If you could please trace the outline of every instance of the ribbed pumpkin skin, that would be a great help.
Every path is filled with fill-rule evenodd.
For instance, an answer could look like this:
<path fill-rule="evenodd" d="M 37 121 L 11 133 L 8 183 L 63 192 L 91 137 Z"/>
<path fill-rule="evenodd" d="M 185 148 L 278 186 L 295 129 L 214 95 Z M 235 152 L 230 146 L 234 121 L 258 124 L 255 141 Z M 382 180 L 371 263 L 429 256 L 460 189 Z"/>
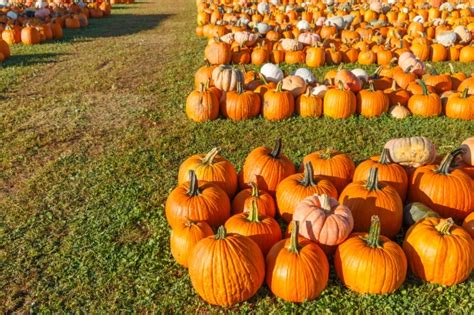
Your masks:
<path fill-rule="evenodd" d="M 251 91 L 237 92 L 231 91 L 226 93 L 225 102 L 221 103 L 221 107 L 220 107 L 222 115 L 233 120 L 238 121 L 244 120 L 252 118 L 256 116 L 260 113 L 260 97 L 258 94 Z"/>
<path fill-rule="evenodd" d="M 170 246 L 171 252 L 175 260 L 181 265 L 188 268 L 188 263 L 189 255 L 196 244 L 202 239 L 213 234 L 211 227 L 205 222 L 188 222 L 174 228 L 171 233 L 170 240 Z"/>
<path fill-rule="evenodd" d="M 187 192 L 189 188 L 189 182 L 180 185 L 173 190 L 168 197 L 165 208 L 167 220 L 172 229 L 186 221 L 186 216 L 189 220 L 196 221 L 206 221 L 210 226 L 215 227 L 224 224 L 230 215 L 230 202 L 228 196 L 220 187 L 215 184 L 203 181 L 199 181 L 198 185 L 201 192 L 198 196 L 189 196 Z"/>
<path fill-rule="evenodd" d="M 367 180 L 369 174 L 369 170 L 373 167 L 378 168 L 378 179 L 380 182 L 388 184 L 395 188 L 400 196 L 402 201 L 406 200 L 406 196 L 408 187 L 408 177 L 406 172 L 404 168 L 400 165 L 395 163 L 383 164 L 379 162 L 380 156 L 374 156 L 369 159 L 362 162 L 356 167 L 353 178 L 354 182 Z"/>
<path fill-rule="evenodd" d="M 354 219 L 354 232 L 363 232 L 369 229 L 372 215 L 378 215 L 381 223 L 381 234 L 386 236 L 392 238 L 398 233 L 402 225 L 403 213 L 403 204 L 396 190 L 389 185 L 380 183 L 380 189 L 374 190 L 366 189 L 367 181 L 361 181 L 359 182 L 354 182 L 348 185 L 341 194 L 339 198 L 339 202 L 351 209 Z"/>
<path fill-rule="evenodd" d="M 247 157 L 242 168 L 242 177 L 241 188 L 245 188 L 247 183 L 253 182 L 257 183 L 258 187 L 267 191 L 274 196 L 278 185 L 285 178 L 295 173 L 295 166 L 285 155 L 281 153 L 275 158 L 270 155 L 272 151 L 270 148 L 264 147 L 258 147 L 251 152 Z"/>
<path fill-rule="evenodd" d="M 341 193 L 345 186 L 351 182 L 355 169 L 355 165 L 349 156 L 340 152 L 332 150 L 328 150 L 326 151 L 322 150 L 311 153 L 303 158 L 303 164 L 310 162 L 312 163 L 314 174 L 330 180 L 336 188 L 339 194 Z"/>
<path fill-rule="evenodd" d="M 386 94 L 382 91 L 361 90 L 357 95 L 357 112 L 363 116 L 368 117 L 377 117 L 388 111 L 389 104 L 389 100 Z"/>
<path fill-rule="evenodd" d="M 435 165 L 426 165 L 415 170 L 410 182 L 408 199 L 412 202 L 421 202 L 438 213 L 443 217 L 452 217 L 456 219 L 463 220 L 474 208 L 474 184 L 472 179 L 462 171 L 458 169 L 451 170 L 449 175 L 440 174 L 433 172 L 439 167 Z"/>
<path fill-rule="evenodd" d="M 234 198 L 232 205 L 232 213 L 235 214 L 249 212 L 251 208 L 254 199 L 256 203 L 260 214 L 275 217 L 276 211 L 276 205 L 274 200 L 272 196 L 267 192 L 263 190 L 259 190 L 259 197 L 252 197 L 252 188 L 248 188 L 239 192 Z"/>
<path fill-rule="evenodd" d="M 315 243 L 309 240 L 303 238 L 299 238 L 299 253 L 294 253 L 288 250 L 288 247 L 291 239 L 282 240 L 273 246 L 266 258 L 266 282 L 268 286 L 275 295 L 287 301 L 294 302 L 302 302 L 315 299 L 326 288 L 329 276 L 329 265 L 326 256 L 320 247 Z"/>
<path fill-rule="evenodd" d="M 276 243 L 282 239 L 282 233 L 279 224 L 275 219 L 269 216 L 259 215 L 259 222 L 253 222 L 249 220 L 249 213 L 240 213 L 231 217 L 226 221 L 225 226 L 228 233 L 236 233 L 250 238 L 258 245 L 262 252 L 264 257 L 272 247 Z"/>
<path fill-rule="evenodd" d="M 467 120 L 474 120 L 474 95 L 468 96 L 462 96 L 462 92 L 457 94 L 451 95 L 448 99 L 445 110 L 447 117 L 458 119 Z"/>
<path fill-rule="evenodd" d="M 367 237 L 368 233 L 354 233 L 344 242 L 338 246 L 334 255 L 334 261 L 336 273 L 339 279 L 350 289 L 359 293 L 379 294 L 395 292 L 403 283 L 405 279 L 407 270 L 407 260 L 401 247 L 397 244 L 381 234 L 380 238 L 381 248 L 373 248 L 369 247 L 363 238 Z"/>
<path fill-rule="evenodd" d="M 247 300 L 253 296 L 258 290 L 262 284 L 265 276 L 265 267 L 264 258 L 258 245 L 249 238 L 238 234 L 229 234 L 223 239 L 216 240 L 213 235 L 200 241 L 194 248 L 190 256 L 189 263 L 189 274 L 193 286 L 202 299 L 211 304 L 225 306 L 230 306 Z"/>
<path fill-rule="evenodd" d="M 194 91 L 189 94 L 186 100 L 186 113 L 188 118 L 194 121 L 199 122 L 204 122 L 216 119 L 219 114 L 219 101 L 216 95 L 212 92 L 208 90 L 202 91 Z"/>
<path fill-rule="evenodd" d="M 406 254 L 411 271 L 417 277 L 425 281 L 445 285 L 453 285 L 466 280 L 469 276 L 474 264 L 474 242 L 468 233 L 459 226 L 453 225 L 450 231 L 450 235 L 442 235 L 435 227 L 444 219 L 434 218 L 427 218 L 412 226 L 408 231 L 403 244 L 403 248 Z"/>
<path fill-rule="evenodd" d="M 470 234 L 473 239 L 474 239 L 474 212 L 472 212 L 464 219 L 462 227 Z"/>
<path fill-rule="evenodd" d="M 321 96 L 302 94 L 304 95 L 300 95 L 296 101 L 296 113 L 302 117 L 312 117 L 316 118 L 321 116 L 322 113 L 323 103 Z"/>
<path fill-rule="evenodd" d="M 323 112 L 325 116 L 337 119 L 344 119 L 349 117 L 353 115 L 356 111 L 356 97 L 352 91 L 346 90 L 335 89 L 329 89 L 325 94 L 324 99 Z"/>
<path fill-rule="evenodd" d="M 304 237 L 321 244 L 331 246 L 339 244 L 345 240 L 352 231 L 354 223 L 351 211 L 350 209 L 338 203 L 337 199 L 329 198 L 330 211 L 322 208 L 321 196 L 312 195 L 306 198 L 299 203 L 294 210 L 293 219 L 301 223 L 299 233 Z"/>
<path fill-rule="evenodd" d="M 231 162 L 216 153 L 212 151 L 207 154 L 197 154 L 190 157 L 183 162 L 180 166 L 178 174 L 178 184 L 182 184 L 190 180 L 188 174 L 190 170 L 194 170 L 198 180 L 202 180 L 214 183 L 223 189 L 227 193 L 229 197 L 233 197 L 237 191 L 238 183 L 238 177 L 235 169 Z M 215 154 L 212 159 L 205 163 L 205 158 L 210 154 Z"/>
<path fill-rule="evenodd" d="M 294 114 L 295 103 L 293 95 L 288 91 L 268 90 L 263 97 L 263 117 L 268 120 L 273 121 L 282 120 L 290 117 Z"/>
<path fill-rule="evenodd" d="M 278 185 L 276 192 L 276 200 L 278 212 L 285 222 L 290 222 L 292 219 L 294 211 L 299 202 L 300 202 L 307 197 L 317 194 L 319 195 L 326 194 L 334 198 L 338 198 L 338 192 L 334 185 L 328 180 L 318 176 L 313 177 L 315 185 L 314 186 L 310 185 L 306 187 L 301 183 L 304 178 L 304 173 L 300 173 L 289 176 Z"/>

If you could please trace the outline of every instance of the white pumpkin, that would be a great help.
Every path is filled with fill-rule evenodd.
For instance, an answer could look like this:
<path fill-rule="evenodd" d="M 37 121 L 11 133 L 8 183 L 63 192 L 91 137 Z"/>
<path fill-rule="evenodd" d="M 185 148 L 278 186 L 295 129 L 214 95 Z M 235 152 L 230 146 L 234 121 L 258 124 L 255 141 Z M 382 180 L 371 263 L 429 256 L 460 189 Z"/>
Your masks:
<path fill-rule="evenodd" d="M 270 26 L 266 23 L 261 22 L 257 24 L 257 31 L 261 34 L 265 34 L 269 31 L 270 31 L 271 27 L 270 29 Z"/>
<path fill-rule="evenodd" d="M 336 26 L 337 29 L 340 30 L 344 28 L 346 24 L 343 18 L 339 16 L 335 16 L 335 17 L 328 18 L 325 22 L 325 25 L 332 26 Z"/>
<path fill-rule="evenodd" d="M 303 33 L 299 34 L 298 38 L 298 42 L 302 43 L 303 44 L 312 46 L 313 45 L 319 42 L 320 42 L 321 39 L 319 35 L 315 33 L 305 32 L 307 33 Z"/>
<path fill-rule="evenodd" d="M 318 26 L 323 26 L 325 22 L 326 18 L 324 17 L 320 17 L 316 20 L 315 25 Z"/>
<path fill-rule="evenodd" d="M 220 39 L 223 43 L 224 42 L 228 44 L 231 44 L 234 40 L 234 33 L 228 33 L 220 37 Z"/>
<path fill-rule="evenodd" d="M 370 10 L 375 11 L 377 13 L 381 13 L 382 11 L 382 3 L 377 1 L 372 1 L 374 2 L 370 3 L 370 7 L 369 5 Z"/>
<path fill-rule="evenodd" d="M 311 84 L 315 83 L 316 81 L 316 79 L 314 75 L 309 69 L 305 68 L 298 68 L 293 74 L 294 76 L 298 76 L 302 78 L 306 83 Z"/>
<path fill-rule="evenodd" d="M 405 106 L 399 105 L 395 105 L 397 106 L 392 106 L 389 110 L 391 117 L 398 119 L 403 119 L 411 115 L 410 111 Z"/>
<path fill-rule="evenodd" d="M 325 94 L 329 89 L 326 85 L 318 85 L 311 90 L 311 94 L 313 95 L 320 96 L 324 96 Z"/>
<path fill-rule="evenodd" d="M 35 8 L 39 9 L 43 9 L 47 7 L 48 3 L 47 2 L 42 0 L 38 0 L 37 2 L 36 0 L 35 7 Z"/>
<path fill-rule="evenodd" d="M 18 14 L 16 12 L 12 11 L 8 11 L 6 15 L 7 15 L 7 17 L 13 20 L 16 20 L 18 18 Z"/>
<path fill-rule="evenodd" d="M 244 45 L 244 44 L 248 46 L 253 46 L 257 40 L 258 39 L 258 35 L 257 34 L 244 31 L 240 31 L 242 32 L 238 32 L 234 33 L 234 39 L 239 45 L 240 46 Z"/>
<path fill-rule="evenodd" d="M 455 32 L 451 31 L 446 31 L 436 35 L 436 41 L 446 47 L 449 47 L 455 44 L 457 39 L 457 35 Z"/>
<path fill-rule="evenodd" d="M 363 83 L 367 83 L 369 81 L 369 77 L 368 73 L 365 70 L 358 68 L 351 70 L 352 73 L 360 79 Z"/>
<path fill-rule="evenodd" d="M 345 14 L 342 18 L 345 24 L 345 25 L 349 25 L 353 22 L 354 18 L 354 16 L 350 14 L 346 15 Z"/>
<path fill-rule="evenodd" d="M 425 20 L 423 16 L 419 15 L 418 15 L 413 18 L 413 22 L 421 23 L 421 24 L 425 23 Z"/>
<path fill-rule="evenodd" d="M 277 6 L 281 5 L 281 1 L 279 0 L 270 0 L 270 3 L 275 6 Z"/>
<path fill-rule="evenodd" d="M 290 39 L 286 38 L 280 40 L 282 48 L 286 51 L 291 51 L 302 50 L 303 48 L 303 46 L 298 40 L 294 39 Z"/>
<path fill-rule="evenodd" d="M 268 3 L 266 2 L 260 2 L 257 6 L 257 11 L 262 15 L 268 14 L 270 11 L 270 7 Z"/>
<path fill-rule="evenodd" d="M 277 82 L 281 81 L 284 77 L 283 71 L 276 65 L 271 63 L 266 63 L 261 67 L 260 72 L 265 78 L 268 81 L 273 82 Z"/>
<path fill-rule="evenodd" d="M 310 26 L 309 22 L 308 22 L 305 20 L 300 20 L 297 24 L 296 26 L 298 30 L 303 31 L 310 30 L 311 26 Z"/>
<path fill-rule="evenodd" d="M 439 9 L 443 11 L 447 11 L 450 12 L 454 10 L 454 8 L 452 4 L 448 2 L 444 2 L 446 3 L 441 4 L 439 8 Z"/>
<path fill-rule="evenodd" d="M 468 30 L 466 26 L 462 25 L 457 25 L 453 30 L 457 35 L 460 38 L 459 43 L 462 44 L 466 44 L 470 43 L 472 39 L 472 35 L 470 31 Z"/>

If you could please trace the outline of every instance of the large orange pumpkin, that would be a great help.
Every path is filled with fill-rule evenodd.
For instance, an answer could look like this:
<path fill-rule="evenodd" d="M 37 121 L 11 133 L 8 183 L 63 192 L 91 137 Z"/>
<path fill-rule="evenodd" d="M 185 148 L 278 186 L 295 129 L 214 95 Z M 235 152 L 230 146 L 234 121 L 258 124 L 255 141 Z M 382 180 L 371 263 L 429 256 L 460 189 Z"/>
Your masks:
<path fill-rule="evenodd" d="M 173 190 L 169 195 L 167 199 L 165 209 L 167 221 L 172 228 L 178 226 L 187 220 L 196 221 L 206 221 L 210 226 L 215 227 L 224 224 L 230 215 L 230 202 L 226 193 L 216 184 L 203 181 L 199 182 L 193 170 L 189 171 L 190 181 L 180 185 Z"/>
<path fill-rule="evenodd" d="M 369 172 L 369 175 L 366 181 L 354 182 L 347 186 L 340 195 L 339 202 L 351 209 L 354 219 L 354 232 L 362 232 L 369 229 L 372 215 L 378 215 L 381 223 L 382 234 L 392 239 L 401 228 L 403 216 L 403 203 L 397 191 L 391 186 L 387 184 L 378 183 L 378 168 L 372 167 Z"/>
<path fill-rule="evenodd" d="M 388 238 L 380 234 L 381 231 L 380 220 L 375 214 L 371 219 L 371 224 L 369 229 L 369 233 L 355 233 L 344 242 L 338 246 L 334 256 L 334 261 L 336 273 L 339 279 L 350 289 L 356 292 L 366 294 L 378 294 L 391 293 L 397 290 L 403 283 L 405 279 L 407 270 L 407 260 L 403 251 L 398 244 L 392 241 Z"/>
<path fill-rule="evenodd" d="M 331 181 L 334 185 L 339 193 L 351 182 L 354 173 L 355 167 L 354 163 L 348 155 L 335 150 L 328 149 L 326 150 L 322 150 L 311 153 L 304 157 L 303 161 L 303 165 L 309 162 L 311 162 L 314 171 L 314 175 L 323 177 Z"/>
<path fill-rule="evenodd" d="M 282 299 L 292 302 L 302 302 L 312 300 L 318 297 L 327 285 L 329 274 L 329 264 L 325 254 L 317 244 L 309 240 L 298 237 L 298 223 L 295 222 L 290 238 L 282 240 L 274 245 L 266 257 L 266 282 L 273 294 Z"/>
<path fill-rule="evenodd" d="M 197 242 L 204 238 L 214 234 L 211 228 L 205 221 L 195 222 L 189 220 L 189 219 L 174 228 L 171 233 L 170 240 L 170 247 L 171 253 L 176 261 L 182 266 L 187 267 L 188 263 L 189 256 Z"/>
<path fill-rule="evenodd" d="M 235 233 L 249 237 L 257 244 L 262 251 L 263 255 L 265 256 L 274 244 L 281 240 L 282 235 L 280 227 L 277 221 L 273 217 L 259 214 L 259 210 L 256 202 L 253 200 L 251 209 L 249 213 L 240 213 L 233 216 L 228 219 L 225 224 L 226 230 L 230 233 Z"/>
<path fill-rule="evenodd" d="M 294 102 L 295 102 L 293 94 L 289 91 L 282 90 L 282 82 L 279 82 L 275 90 L 269 90 L 264 94 L 263 99 L 263 108 L 262 110 L 264 118 L 271 121 L 282 120 L 290 117 L 293 115 L 295 106 Z"/>
<path fill-rule="evenodd" d="M 188 96 L 186 100 L 185 110 L 188 118 L 194 121 L 199 122 L 203 122 L 211 120 L 215 120 L 219 114 L 219 101 L 217 95 L 206 87 L 202 82 L 199 89 L 199 90 L 192 91 Z"/>
<path fill-rule="evenodd" d="M 221 187 L 226 192 L 231 199 L 234 196 L 237 189 L 238 183 L 237 173 L 232 163 L 220 155 L 219 154 L 220 148 L 214 148 L 206 154 L 196 154 L 186 159 L 180 166 L 178 173 L 178 184 L 183 184 L 189 180 L 189 171 L 194 170 L 198 180 L 201 180 L 214 183 Z"/>
<path fill-rule="evenodd" d="M 304 163 L 304 173 L 295 174 L 288 177 L 281 181 L 277 187 L 276 194 L 276 199 L 278 211 L 280 215 L 286 222 L 290 222 L 292 219 L 293 213 L 298 203 L 307 197 L 316 194 L 326 194 L 334 198 L 337 198 L 338 194 L 337 190 L 333 184 L 327 179 L 322 178 L 324 177 L 314 175 L 313 168 L 311 162 Z"/>
<path fill-rule="evenodd" d="M 324 116 L 325 116 L 337 119 L 344 119 L 349 117 L 353 115 L 356 111 L 356 97 L 353 92 L 349 90 L 345 90 L 342 82 L 338 82 L 339 87 L 330 89 L 325 93 L 324 97 L 323 108 L 323 112 Z"/>
<path fill-rule="evenodd" d="M 367 180 L 369 172 L 372 167 L 378 168 L 378 179 L 381 183 L 385 183 L 390 185 L 397 190 L 403 202 L 406 198 L 408 183 L 408 177 L 404 168 L 400 164 L 390 162 L 389 152 L 388 148 L 384 148 L 380 156 L 374 156 L 369 159 L 362 162 L 355 169 L 353 180 L 354 182 Z"/>
<path fill-rule="evenodd" d="M 411 271 L 417 277 L 427 282 L 450 286 L 460 283 L 468 278 L 474 265 L 474 243 L 469 233 L 455 224 L 451 218 L 446 219 L 429 217 L 410 227 L 406 235 L 403 244 L 403 248 L 406 254 Z"/>
<path fill-rule="evenodd" d="M 193 287 L 203 300 L 211 304 L 225 306 L 230 306 L 247 300 L 253 296 L 258 290 L 263 282 L 265 275 L 265 265 L 264 258 L 260 249 L 256 243 L 248 237 L 237 234 L 227 234 L 224 227 L 220 226 L 215 236 L 210 236 L 198 242 L 195 246 L 188 261 L 189 265 L 189 274 Z"/>
<path fill-rule="evenodd" d="M 472 179 L 460 169 L 451 169 L 454 158 L 463 151 L 461 149 L 457 149 L 447 155 L 439 165 L 427 165 L 416 169 L 410 180 L 408 199 L 412 202 L 416 201 L 424 204 L 444 217 L 451 217 L 461 220 L 465 218 L 474 208 L 474 184 Z"/>
<path fill-rule="evenodd" d="M 267 191 L 274 196 L 278 185 L 285 178 L 295 173 L 295 166 L 281 151 L 281 139 L 277 139 L 273 150 L 267 147 L 262 146 L 255 149 L 249 154 L 245 160 L 242 170 L 242 174 L 241 178 L 240 187 L 245 188 L 248 183 L 253 182 L 257 183 L 258 187 Z"/>

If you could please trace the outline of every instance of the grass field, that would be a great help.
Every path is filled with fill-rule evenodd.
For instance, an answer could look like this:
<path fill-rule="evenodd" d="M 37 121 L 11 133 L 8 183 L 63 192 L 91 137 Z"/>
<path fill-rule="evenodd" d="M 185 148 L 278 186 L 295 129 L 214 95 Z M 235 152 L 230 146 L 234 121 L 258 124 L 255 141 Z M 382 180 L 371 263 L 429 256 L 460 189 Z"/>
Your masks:
<path fill-rule="evenodd" d="M 127 6 L 115 6 L 111 18 L 92 21 L 87 29 L 67 33 L 64 41 L 31 47 L 15 46 L 12 51 L 14 56 L 0 67 L 0 311 L 5 312 L 127 312 L 215 312 L 224 310 L 205 304 L 193 291 L 186 270 L 174 263 L 168 247 L 169 229 L 165 219 L 163 205 L 170 190 L 175 186 L 178 166 L 188 155 L 204 152 L 217 145 L 223 147 L 223 154 L 240 168 L 245 156 L 256 146 L 272 144 L 275 137 L 283 137 L 284 152 L 298 165 L 305 154 L 320 148 L 333 147 L 348 153 L 357 161 L 379 152 L 385 142 L 392 137 L 423 135 L 432 139 L 443 154 L 474 133 L 474 122 L 462 122 L 444 118 L 428 119 L 410 118 L 399 122 L 384 116 L 379 119 L 353 118 L 341 121 L 294 118 L 276 124 L 259 119 L 236 123 L 222 119 L 206 124 L 191 123 L 184 115 L 184 101 L 192 86 L 194 72 L 202 63 L 204 42 L 194 36 L 195 16 L 194 1 L 176 0 L 151 0 Z M 462 284 L 449 288 L 424 284 L 410 277 L 398 292 L 385 296 L 361 296 L 344 289 L 332 274 L 328 288 L 318 300 L 298 305 L 279 301 L 264 287 L 249 301 L 229 310 L 237 312 L 273 313 L 286 311 L 349 312 L 357 311 L 393 313 L 433 311 L 467 313 L 474 311 L 474 276 Z M 455 68 L 470 72 L 474 70 L 474 65 L 455 64 Z"/>

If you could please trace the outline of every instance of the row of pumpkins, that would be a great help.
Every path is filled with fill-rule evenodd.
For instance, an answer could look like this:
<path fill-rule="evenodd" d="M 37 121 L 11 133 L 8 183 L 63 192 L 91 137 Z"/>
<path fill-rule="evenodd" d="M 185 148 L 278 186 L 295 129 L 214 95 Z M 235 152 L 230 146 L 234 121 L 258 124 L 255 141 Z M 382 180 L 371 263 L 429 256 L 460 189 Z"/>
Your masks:
<path fill-rule="evenodd" d="M 376 156 L 362 162 L 356 167 L 347 154 L 331 150 L 316 151 L 306 156 L 299 174 L 292 163 L 281 151 L 281 141 L 277 140 L 275 148 L 258 147 L 247 156 L 239 175 L 231 163 L 220 155 L 217 147 L 206 154 L 193 155 L 184 161 L 179 168 L 178 185 L 169 195 L 166 204 L 166 217 L 172 229 L 170 240 L 171 253 L 178 263 L 188 268 L 193 287 L 207 303 L 228 306 L 247 300 L 255 294 L 265 280 L 270 290 L 278 297 L 290 302 L 301 302 L 316 299 L 327 286 L 329 273 L 328 255 L 333 255 L 336 274 L 344 285 L 355 292 L 374 294 L 392 293 L 404 283 L 408 267 L 415 276 L 425 281 L 449 286 L 467 280 L 474 266 L 474 138 L 467 139 L 460 147 L 436 162 L 436 151 L 432 143 L 424 137 L 391 139 L 385 146 L 381 156 Z M 402 247 L 392 240 L 402 227 L 403 220 L 406 232 Z M 284 238 L 279 224 L 275 219 L 276 214 L 289 225 Z M 403 208 L 404 200 L 411 202 Z"/>
<path fill-rule="evenodd" d="M 410 51 L 421 61 L 454 61 L 469 62 L 474 61 L 474 46 L 472 46 L 472 37 L 474 30 L 474 15 L 468 5 L 462 4 L 456 8 L 447 3 L 441 8 L 428 8 L 424 5 L 412 9 L 401 1 L 396 4 L 383 4 L 377 1 L 366 2 L 352 5 L 346 2 L 328 5 L 323 2 L 280 6 L 277 0 L 275 4 L 261 1 L 257 4 L 248 2 L 229 5 L 197 0 L 198 9 L 196 35 L 209 38 L 208 48 L 217 43 L 226 48 L 227 53 L 218 64 L 233 62 L 244 64 L 251 63 L 259 65 L 268 62 L 305 63 L 311 67 L 333 64 L 358 62 L 362 64 L 388 64 L 392 58 L 397 57 L 403 52 Z"/>
<path fill-rule="evenodd" d="M 87 4 L 80 5 L 76 3 L 65 5 L 45 4 L 38 8 L 34 9 L 21 6 L 15 6 L 5 7 L 0 10 L 0 62 L 9 58 L 11 54 L 9 46 L 20 43 L 27 45 L 33 45 L 52 40 L 59 40 L 63 38 L 63 29 L 77 29 L 88 26 L 89 22 L 89 18 L 100 18 L 111 14 L 111 6 L 109 2 L 91 2 Z"/>
<path fill-rule="evenodd" d="M 448 73 L 438 74 L 433 70 L 431 74 L 424 74 L 426 65 L 418 63 L 411 53 L 405 53 L 399 60 L 399 67 L 382 66 L 370 77 L 365 70 L 359 69 L 349 70 L 341 68 L 327 72 L 324 78 L 324 84 L 319 84 L 311 71 L 306 68 L 300 68 L 291 75 L 285 77 L 283 72 L 277 65 L 268 63 L 261 67 L 260 72 L 242 70 L 229 65 L 207 65 L 200 68 L 195 75 L 195 90 L 188 95 L 186 102 L 186 115 L 192 120 L 202 122 L 217 119 L 220 114 L 227 118 L 238 121 L 252 118 L 262 114 L 266 120 L 280 120 L 290 117 L 295 113 L 303 117 L 318 117 L 322 115 L 333 118 L 347 118 L 357 113 L 366 117 L 376 117 L 388 112 L 395 118 L 404 118 L 412 114 L 425 117 L 439 116 L 443 112 L 447 117 L 466 120 L 474 120 L 474 76 L 468 77 L 462 72 L 455 73 L 453 69 Z"/>

